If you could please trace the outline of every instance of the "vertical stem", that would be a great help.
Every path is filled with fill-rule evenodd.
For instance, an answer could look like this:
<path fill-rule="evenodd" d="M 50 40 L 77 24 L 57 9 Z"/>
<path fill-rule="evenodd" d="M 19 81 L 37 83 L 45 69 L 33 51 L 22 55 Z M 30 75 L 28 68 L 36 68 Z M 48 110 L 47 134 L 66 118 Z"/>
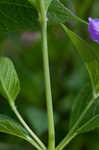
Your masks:
<path fill-rule="evenodd" d="M 42 32 L 41 30 L 42 46 L 43 59 L 44 71 L 45 82 L 46 96 L 47 109 L 48 117 L 48 139 L 49 137 L 48 142 L 48 149 L 50 150 L 54 150 L 55 148 L 55 136 L 54 125 L 53 110 L 52 98 L 51 89 L 50 79 L 49 64 L 48 53 L 47 38 L 47 23 L 46 12 L 44 4 L 44 0 L 41 0 L 41 4 L 40 2 L 41 8 L 41 17 L 40 15 L 41 19 L 40 17 L 41 21 L 41 28 Z"/>

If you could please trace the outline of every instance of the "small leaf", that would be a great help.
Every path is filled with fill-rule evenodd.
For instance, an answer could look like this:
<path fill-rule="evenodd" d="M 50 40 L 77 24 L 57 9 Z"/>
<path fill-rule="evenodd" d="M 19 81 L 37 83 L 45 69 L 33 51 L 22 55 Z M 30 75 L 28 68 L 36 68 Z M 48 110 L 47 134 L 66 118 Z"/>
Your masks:
<path fill-rule="evenodd" d="M 74 33 L 65 26 L 63 24 L 62 26 L 64 30 L 72 41 L 80 55 L 83 59 L 86 65 L 86 67 L 89 73 L 93 89 L 93 96 L 96 98 L 99 94 L 99 60 L 94 51 L 87 43 L 76 34 Z"/>
<path fill-rule="evenodd" d="M 11 104 L 13 100 L 14 102 L 16 98 L 19 93 L 20 89 L 20 85 L 18 77 L 14 66 L 11 60 L 7 58 L 3 57 L 1 57 L 0 60 L 0 94 L 6 98 Z"/>
<path fill-rule="evenodd" d="M 20 124 L 15 122 L 15 121 L 8 117 L 3 115 L 0 115 L 0 132 L 1 132 L 13 135 L 21 138 L 27 140 L 29 136 L 27 132 Z"/>

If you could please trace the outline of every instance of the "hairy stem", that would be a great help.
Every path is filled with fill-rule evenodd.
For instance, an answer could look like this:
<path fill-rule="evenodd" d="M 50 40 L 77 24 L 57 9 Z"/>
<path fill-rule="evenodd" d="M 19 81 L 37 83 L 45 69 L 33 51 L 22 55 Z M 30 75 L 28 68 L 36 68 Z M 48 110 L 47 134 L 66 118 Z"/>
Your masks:
<path fill-rule="evenodd" d="M 35 145 L 39 145 L 37 146 L 41 148 L 38 149 L 46 150 L 46 147 L 45 146 L 41 141 L 36 135 L 29 127 L 23 119 L 19 112 L 18 111 L 15 105 L 14 105 L 12 102 L 11 107 L 13 111 L 16 115 L 17 117 L 24 127 L 29 133 L 33 138 L 35 141 L 35 143 L 38 143 Z M 32 140 L 31 143 L 33 143 Z"/>
<path fill-rule="evenodd" d="M 44 0 L 41 0 L 40 3 L 41 11 L 40 16 L 41 24 L 41 28 L 42 32 L 41 30 L 42 46 L 43 59 L 44 71 L 45 82 L 46 96 L 47 111 L 48 115 L 48 137 L 49 135 L 48 140 L 48 149 L 50 150 L 54 150 L 55 148 L 55 136 L 54 125 L 53 110 L 52 98 L 51 89 L 50 77 L 49 66 L 48 52 L 47 39 L 47 22 L 46 13 L 44 5 Z"/>

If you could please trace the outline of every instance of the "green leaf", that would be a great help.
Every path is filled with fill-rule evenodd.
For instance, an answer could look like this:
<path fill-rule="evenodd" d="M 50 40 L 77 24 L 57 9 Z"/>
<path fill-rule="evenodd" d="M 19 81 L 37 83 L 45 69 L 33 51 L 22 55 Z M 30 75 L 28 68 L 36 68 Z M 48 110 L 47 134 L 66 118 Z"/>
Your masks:
<path fill-rule="evenodd" d="M 5 133 L 19 137 L 27 141 L 35 147 L 35 148 L 40 149 L 40 147 L 38 145 L 31 137 L 28 133 L 26 129 L 25 129 L 18 123 L 12 119 L 4 115 L 0 115 L 0 132 Z"/>
<path fill-rule="evenodd" d="M 21 1 L 15 0 L 0 0 L 0 32 L 3 31 L 3 32 L 14 31 L 21 31 L 25 30 L 32 29 L 36 28 L 38 24 L 38 18 L 37 13 L 35 9 L 33 7 L 28 1 L 29 0 L 19 0 Z"/>
<path fill-rule="evenodd" d="M 0 32 L 16 31 L 20 31 L 29 30 L 38 29 L 39 25 L 39 20 L 37 12 L 35 8 L 40 9 L 39 2 L 39 0 L 19 0 L 21 1 L 15 0 L 0 0 Z M 74 14 L 67 8 L 58 0 L 45 0 L 46 11 L 48 9 L 48 24 L 57 24 L 66 22 L 70 21 L 74 21 L 86 24 L 88 23 L 78 17 Z M 47 8 L 49 7 L 49 9 Z"/>
<path fill-rule="evenodd" d="M 48 10 L 48 23 L 51 24 L 57 24 L 66 22 L 75 21 L 79 23 L 81 23 L 88 24 L 88 23 L 77 16 L 71 11 L 67 8 L 58 0 L 53 0 L 51 3 L 51 4 Z"/>
<path fill-rule="evenodd" d="M 9 58 L 3 57 L 1 57 L 0 60 L 0 94 L 6 98 L 10 103 L 14 102 L 16 98 L 19 93 L 20 89 L 20 85 L 18 77 L 14 66 L 12 62 Z"/>
<path fill-rule="evenodd" d="M 84 61 L 87 69 L 88 70 L 92 85 L 93 89 L 93 96 L 96 98 L 99 94 L 99 60 L 94 51 L 87 43 L 76 34 L 74 33 L 65 26 L 63 24 L 62 26 L 64 30 L 71 40 L 75 46 L 80 55 Z"/>
<path fill-rule="evenodd" d="M 79 134 L 80 133 L 88 132 L 95 129 L 95 128 L 99 128 L 99 114 L 93 117 L 89 120 L 83 125 L 79 128 L 78 129 L 76 132 Z"/>
<path fill-rule="evenodd" d="M 71 114 L 70 125 L 70 127 L 71 129 L 80 117 L 86 107 L 92 98 L 92 89 L 89 87 L 91 87 L 89 83 L 88 85 L 85 86 L 81 91 L 74 101 L 74 102 Z"/>
<path fill-rule="evenodd" d="M 87 132 L 99 127 L 99 97 L 95 99 L 94 100 L 91 106 L 88 110 L 86 114 L 83 118 L 79 125 L 79 128 L 77 129 L 77 133 L 80 133 Z"/>
<path fill-rule="evenodd" d="M 27 132 L 21 125 L 10 118 L 4 115 L 0 115 L 0 132 L 9 134 L 19 137 L 23 139 L 28 140 L 29 135 L 28 134 Z"/>
<path fill-rule="evenodd" d="M 94 129 L 97 127 L 99 127 L 99 97 L 98 99 L 99 93 L 99 61 L 93 49 L 83 40 L 81 38 L 66 27 L 63 24 L 62 26 L 64 30 L 70 38 L 74 44 L 81 57 L 82 57 L 85 63 L 89 73 L 93 89 L 91 91 L 90 85 L 86 86 L 82 91 L 75 101 L 74 100 L 74 105 L 73 110 L 71 115 L 70 128 L 70 129 L 75 128 L 77 133 L 80 133 L 89 131 Z"/>
<path fill-rule="evenodd" d="M 81 133 L 88 132 L 98 127 L 99 127 L 99 96 L 97 99 L 93 99 L 93 102 L 92 99 L 92 92 L 90 86 L 91 85 L 87 85 L 80 93 L 79 95 L 74 101 L 73 109 L 71 115 L 70 125 L 70 129 L 74 128 L 75 124 L 76 126 L 75 131 L 77 134 Z M 91 101 L 92 101 L 92 102 L 90 106 L 87 110 L 85 114 L 84 114 L 82 118 L 82 115 L 85 111 L 86 109 L 89 105 Z M 77 123 L 78 121 L 78 125 Z"/>

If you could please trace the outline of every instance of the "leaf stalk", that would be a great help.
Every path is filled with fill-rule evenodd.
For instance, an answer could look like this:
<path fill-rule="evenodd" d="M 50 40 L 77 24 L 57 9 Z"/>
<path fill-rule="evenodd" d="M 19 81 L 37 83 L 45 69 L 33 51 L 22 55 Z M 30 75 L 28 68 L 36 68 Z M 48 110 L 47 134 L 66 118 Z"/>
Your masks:
<path fill-rule="evenodd" d="M 35 143 L 34 147 L 36 144 L 36 148 L 40 148 L 38 150 L 42 149 L 40 150 L 46 150 L 46 147 L 45 146 L 37 136 L 30 128 L 23 119 L 19 112 L 18 111 L 14 103 L 11 103 L 10 105 L 13 111 L 21 123 L 24 127 L 29 133 L 32 137 L 33 138 L 31 141 L 30 140 L 29 140 L 31 143 L 33 145 Z M 32 140 L 36 140 L 34 141 L 32 141 Z"/>

